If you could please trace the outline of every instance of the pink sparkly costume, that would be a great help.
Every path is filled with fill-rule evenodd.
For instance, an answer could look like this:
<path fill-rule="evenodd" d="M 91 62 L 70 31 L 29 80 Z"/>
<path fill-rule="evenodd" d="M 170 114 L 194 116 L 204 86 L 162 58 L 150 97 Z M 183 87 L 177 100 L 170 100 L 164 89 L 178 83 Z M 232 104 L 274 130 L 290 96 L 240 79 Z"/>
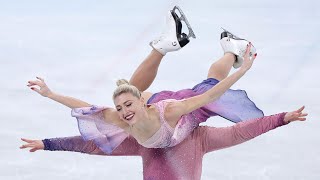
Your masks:
<path fill-rule="evenodd" d="M 161 125 L 158 131 L 149 138 L 149 139 L 142 143 L 138 143 L 141 144 L 143 146 L 147 148 L 162 148 L 174 146 L 171 142 L 173 142 L 173 137 L 176 130 L 170 126 L 167 122 L 164 117 L 164 111 L 167 103 L 171 101 L 168 100 L 164 100 L 153 104 L 157 109 L 160 114 L 160 121 Z"/>
<path fill-rule="evenodd" d="M 262 117 L 241 122 L 229 127 L 216 128 L 214 127 L 200 126 L 196 128 L 180 143 L 174 147 L 164 148 L 146 148 L 140 145 L 133 137 L 129 136 L 110 154 L 105 153 L 98 147 L 94 141 L 85 141 L 79 136 L 62 138 L 44 139 L 45 150 L 56 151 L 69 151 L 80 152 L 95 155 L 118 156 L 141 156 L 143 163 L 143 174 L 144 180 L 200 180 L 202 169 L 202 162 L 203 156 L 207 153 L 239 144 L 254 138 L 262 134 L 285 124 L 283 120 L 286 113 L 281 113 L 275 115 Z"/>
<path fill-rule="evenodd" d="M 179 100 L 195 96 L 205 92 L 217 84 L 220 81 L 210 78 L 198 84 L 193 89 L 184 89 L 176 92 L 168 91 L 163 91 L 155 94 L 148 100 L 148 104 L 153 104 L 159 109 L 162 126 L 152 137 L 142 144 L 149 148 L 162 148 L 175 146 L 185 139 L 201 122 L 205 122 L 209 117 L 218 115 L 234 122 L 238 122 L 263 116 L 263 112 L 248 98 L 246 92 L 242 90 L 228 90 L 218 99 L 190 113 L 185 115 L 180 119 L 173 132 L 163 121 L 165 121 L 163 111 L 166 103 L 168 99 L 175 100 Z M 86 140 L 92 140 L 99 146 L 101 150 L 107 153 L 111 153 L 116 148 L 130 135 L 120 128 L 112 124 L 106 123 L 104 120 L 102 111 L 107 108 L 103 107 L 92 106 L 92 107 L 77 108 L 72 110 L 72 116 L 76 117 L 78 121 L 78 127 L 82 137 Z"/>

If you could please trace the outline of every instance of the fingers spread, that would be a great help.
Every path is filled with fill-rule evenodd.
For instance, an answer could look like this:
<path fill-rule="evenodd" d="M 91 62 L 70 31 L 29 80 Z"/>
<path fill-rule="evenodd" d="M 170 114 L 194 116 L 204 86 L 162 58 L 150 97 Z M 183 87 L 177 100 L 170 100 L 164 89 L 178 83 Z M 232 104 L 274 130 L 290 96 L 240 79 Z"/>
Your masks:
<path fill-rule="evenodd" d="M 302 112 L 304 110 L 305 106 L 303 106 L 296 111 L 298 112 Z"/>
<path fill-rule="evenodd" d="M 307 118 L 298 118 L 298 120 L 303 121 L 307 120 L 305 119 Z"/>
<path fill-rule="evenodd" d="M 34 152 L 38 150 L 37 148 L 33 148 L 29 150 L 30 152 Z"/>
<path fill-rule="evenodd" d="M 40 90 L 34 87 L 31 87 L 31 90 L 35 91 L 40 94 Z"/>
<path fill-rule="evenodd" d="M 33 141 L 34 140 L 24 139 L 26 138 L 21 138 L 21 140 L 25 142 L 32 143 Z"/>
<path fill-rule="evenodd" d="M 246 57 L 250 57 L 249 56 L 251 49 L 251 47 L 252 45 L 250 41 L 249 44 L 247 46 L 245 54 Z"/>
<path fill-rule="evenodd" d="M 26 86 L 30 86 L 37 85 L 39 86 L 43 84 L 41 81 L 35 80 L 37 81 L 28 81 L 28 85 Z"/>
<path fill-rule="evenodd" d="M 44 79 L 40 77 L 35 77 L 38 79 L 42 81 L 43 83 L 44 81 Z"/>
<path fill-rule="evenodd" d="M 20 145 L 20 149 L 22 149 L 30 147 L 30 144 L 25 144 L 21 146 Z"/>
<path fill-rule="evenodd" d="M 252 61 L 254 61 L 257 56 L 257 52 L 256 54 L 254 54 L 251 58 Z"/>

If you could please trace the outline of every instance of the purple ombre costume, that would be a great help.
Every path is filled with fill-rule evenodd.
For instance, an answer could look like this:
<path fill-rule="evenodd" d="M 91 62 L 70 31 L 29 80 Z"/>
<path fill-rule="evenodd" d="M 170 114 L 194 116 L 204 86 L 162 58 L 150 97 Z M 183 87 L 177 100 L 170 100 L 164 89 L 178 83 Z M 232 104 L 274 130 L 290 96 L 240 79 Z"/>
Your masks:
<path fill-rule="evenodd" d="M 285 125 L 284 120 L 285 113 L 272 115 L 241 122 L 229 127 L 221 127 L 219 128 L 203 126 L 196 127 L 183 141 L 174 147 L 164 148 L 146 148 L 140 145 L 133 137 L 129 136 L 110 154 L 104 152 L 92 141 L 85 141 L 79 136 L 62 138 L 44 139 L 43 142 L 46 150 L 55 151 L 69 151 L 78 152 L 95 155 L 116 156 L 138 156 L 142 157 L 143 169 L 143 180 L 200 180 L 201 178 L 203 156 L 207 153 L 239 144 L 249 140 L 275 128 Z M 209 178 L 214 179 L 214 177 Z"/>
<path fill-rule="evenodd" d="M 227 119 L 233 122 L 239 122 L 245 120 L 262 117 L 263 113 L 247 96 L 246 92 L 241 90 L 227 90 L 220 98 L 188 114 L 182 116 L 175 128 L 173 132 L 170 129 L 161 127 L 148 141 L 145 146 L 149 148 L 161 148 L 172 147 L 178 144 L 186 138 L 201 122 L 205 122 L 209 117 L 218 115 Z M 91 107 L 77 108 L 72 110 L 72 116 L 77 117 L 79 130 L 82 136 L 86 140 L 92 140 L 103 151 L 110 154 L 115 149 L 130 135 L 120 128 L 112 124 L 106 123 L 104 120 L 102 111 L 107 108 L 93 106 Z M 184 89 L 176 92 L 168 91 L 163 91 L 155 94 L 148 100 L 148 104 L 152 104 L 157 107 L 160 113 L 160 118 L 164 116 L 165 101 L 166 103 L 168 99 L 175 100 L 180 100 L 195 96 L 204 93 L 218 83 L 220 81 L 210 78 L 200 83 L 191 89 Z M 162 122 L 162 126 L 167 124 Z M 168 131 L 163 131 L 164 128 Z"/>

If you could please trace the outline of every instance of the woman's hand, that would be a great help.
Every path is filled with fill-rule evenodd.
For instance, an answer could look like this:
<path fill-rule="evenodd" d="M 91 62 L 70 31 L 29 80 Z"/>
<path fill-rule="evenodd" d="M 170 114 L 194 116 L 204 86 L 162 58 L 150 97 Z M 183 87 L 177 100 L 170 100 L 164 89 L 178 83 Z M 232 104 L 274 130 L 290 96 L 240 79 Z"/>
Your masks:
<path fill-rule="evenodd" d="M 47 97 L 51 94 L 52 94 L 51 90 L 48 87 L 44 81 L 45 80 L 39 77 L 35 77 L 39 80 L 29 81 L 28 80 L 28 85 L 26 86 L 31 87 L 31 90 L 35 91 L 41 95 L 45 97 Z"/>
<path fill-rule="evenodd" d="M 295 121 L 304 121 L 306 120 L 306 116 L 308 115 L 307 113 L 303 113 L 303 111 L 305 107 L 306 106 L 302 106 L 302 107 L 295 111 L 290 112 L 286 113 L 285 117 L 284 118 L 284 122 L 287 123 Z"/>
<path fill-rule="evenodd" d="M 21 146 L 20 145 L 20 149 L 30 148 L 29 152 L 30 150 L 30 152 L 34 152 L 38 150 L 42 150 L 44 149 L 44 145 L 42 141 L 40 140 L 33 140 L 22 138 L 20 139 L 28 144 L 25 144 Z"/>
<path fill-rule="evenodd" d="M 251 56 L 250 57 L 250 53 L 252 45 L 250 42 L 247 46 L 247 48 L 245 54 L 243 58 L 244 58 L 243 64 L 242 64 L 240 69 L 246 71 L 248 71 L 251 67 L 257 55 L 257 53 Z"/>

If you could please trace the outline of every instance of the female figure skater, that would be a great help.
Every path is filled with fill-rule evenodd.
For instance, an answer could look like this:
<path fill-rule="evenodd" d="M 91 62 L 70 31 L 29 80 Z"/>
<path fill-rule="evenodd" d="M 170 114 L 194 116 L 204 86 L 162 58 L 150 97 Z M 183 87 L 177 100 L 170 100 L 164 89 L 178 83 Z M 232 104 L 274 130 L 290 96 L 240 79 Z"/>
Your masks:
<path fill-rule="evenodd" d="M 154 49 L 148 57 L 137 70 L 133 76 L 131 82 L 144 82 L 144 85 L 137 85 L 137 88 L 131 85 L 120 85 L 115 91 L 113 97 L 116 109 L 93 106 L 87 103 L 73 98 L 62 96 L 52 92 L 41 77 L 34 81 L 29 81 L 28 86 L 43 96 L 48 97 L 73 109 L 71 114 L 77 118 L 81 135 L 87 140 L 94 140 L 97 145 L 105 152 L 110 153 L 127 137 L 130 135 L 136 139 L 143 146 L 149 148 L 162 148 L 175 146 L 179 143 L 199 125 L 199 123 L 206 121 L 210 116 L 219 115 L 235 122 L 264 116 L 262 112 L 247 97 L 244 91 L 227 90 L 250 69 L 256 56 L 254 47 L 248 41 L 239 38 L 226 31 L 221 34 L 221 44 L 224 50 L 224 56 L 210 67 L 208 75 L 208 79 L 197 85 L 192 89 L 187 89 L 176 92 L 165 91 L 152 95 L 149 93 L 140 93 L 140 91 L 144 91 L 152 82 L 155 77 L 158 67 L 163 56 L 168 52 L 180 49 L 175 47 L 181 35 L 180 22 L 178 18 L 175 18 L 175 14 L 171 11 L 168 16 L 167 21 L 174 23 L 167 23 L 169 30 L 157 40 L 152 42 L 151 45 Z M 241 64 L 239 70 L 227 78 L 232 66 L 236 67 L 236 63 Z M 149 76 L 145 74 L 147 65 L 151 67 L 153 73 Z M 146 106 L 144 99 L 149 99 Z M 155 59 L 155 63 L 148 64 Z M 33 87 L 38 85 L 40 89 Z"/>
<path fill-rule="evenodd" d="M 107 154 L 100 149 L 96 145 L 94 141 L 84 141 L 81 136 L 47 139 L 41 140 L 21 139 L 26 143 L 19 148 L 30 148 L 30 153 L 38 150 L 59 151 L 66 151 L 79 152 L 93 155 L 116 156 L 138 156 L 142 157 L 143 169 L 143 179 L 148 180 L 174 180 L 178 179 L 189 180 L 201 180 L 202 164 L 203 156 L 208 153 L 217 150 L 240 144 L 271 130 L 282 126 L 294 121 L 302 121 L 306 120 L 307 113 L 303 113 L 303 107 L 298 110 L 286 113 L 282 113 L 249 120 L 241 122 L 229 127 L 221 127 L 219 128 L 203 126 L 196 127 L 181 143 L 173 147 L 153 149 L 155 148 L 146 148 L 142 146 L 131 136 L 127 137 L 111 154 Z"/>
<path fill-rule="evenodd" d="M 215 150 L 232 146 L 249 140 L 263 133 L 293 121 L 304 121 L 307 114 L 303 113 L 303 107 L 298 110 L 288 113 L 282 113 L 270 116 L 261 117 L 235 124 L 234 126 L 222 128 L 206 127 L 197 127 L 178 145 L 171 147 L 157 149 L 144 147 L 139 144 L 134 137 L 130 136 L 125 137 L 121 144 L 109 154 L 97 142 L 97 138 L 83 140 L 80 136 L 75 137 L 59 138 L 40 140 L 21 139 L 27 143 L 20 148 L 30 148 L 31 152 L 41 149 L 56 151 L 72 151 L 92 154 L 116 156 L 141 156 L 143 160 L 143 179 L 201 179 L 202 159 L 204 154 Z M 142 97 L 150 103 L 155 103 L 167 98 L 181 99 L 195 96 L 206 91 L 222 80 L 226 78 L 232 66 L 237 67 L 241 66 L 241 57 L 235 49 L 239 48 L 240 40 L 234 38 L 229 34 L 225 32 L 228 36 L 222 36 L 221 43 L 225 51 L 225 56 L 211 66 L 208 76 L 209 78 L 192 89 L 184 90 L 176 92 L 171 92 L 167 91 L 158 93 L 150 98 L 150 94 L 146 93 L 142 93 Z M 248 117 L 253 117 L 252 112 L 256 111 L 260 112 L 259 116 L 263 113 L 255 107 L 254 104 L 245 97 L 244 99 L 230 98 L 233 93 L 237 92 L 240 97 L 246 94 L 242 91 L 233 91 L 229 90 L 213 103 L 194 111 L 193 115 L 194 119 L 203 120 L 212 115 L 218 114 L 236 122 L 244 120 Z M 135 84 L 141 91 L 145 90 L 152 82 L 155 76 L 163 54 L 160 54 L 156 47 L 151 44 L 157 51 L 153 51 L 139 67 L 130 81 L 131 84 Z M 29 86 L 39 85 L 41 89 L 31 88 L 45 96 L 62 103 L 72 108 L 82 107 L 86 106 L 91 107 L 88 103 L 75 99 L 58 95 L 50 91 L 41 78 L 37 81 L 30 81 Z M 249 112 L 241 113 L 232 107 L 237 107 L 236 103 L 242 104 L 243 101 L 248 101 L 242 107 Z M 89 116 L 103 117 L 105 109 L 96 114 L 89 111 Z M 80 123 L 92 123 L 93 120 L 85 121 L 78 117 Z M 226 101 L 230 110 L 229 114 L 223 105 Z M 152 69 L 150 76 L 144 76 L 150 68 Z M 227 47 L 231 47 L 233 54 L 228 53 Z M 78 116 L 86 116 L 86 112 L 84 111 Z M 234 54 L 237 54 L 237 61 L 234 61 Z M 210 107 L 215 110 L 211 112 Z M 114 117 L 119 118 L 115 113 Z M 113 142 L 110 138 L 108 142 Z M 230 113 L 234 110 L 235 114 Z M 110 109 L 107 111 L 115 111 Z"/>

